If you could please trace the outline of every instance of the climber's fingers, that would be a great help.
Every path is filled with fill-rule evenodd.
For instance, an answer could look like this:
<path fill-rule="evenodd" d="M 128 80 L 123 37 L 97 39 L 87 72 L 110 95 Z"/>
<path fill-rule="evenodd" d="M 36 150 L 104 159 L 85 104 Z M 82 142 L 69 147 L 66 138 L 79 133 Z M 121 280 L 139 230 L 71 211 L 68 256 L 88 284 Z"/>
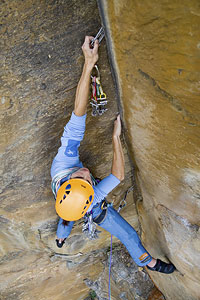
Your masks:
<path fill-rule="evenodd" d="M 90 45 L 91 41 L 95 38 L 92 36 L 86 36 L 85 39 L 83 46 L 88 49 L 90 49 Z"/>
<path fill-rule="evenodd" d="M 82 50 L 85 57 L 86 62 L 93 66 L 97 62 L 98 58 L 98 41 L 95 41 L 94 48 L 90 48 L 91 42 L 94 38 L 93 36 L 86 36 L 85 39 L 84 43 L 82 47 Z"/>

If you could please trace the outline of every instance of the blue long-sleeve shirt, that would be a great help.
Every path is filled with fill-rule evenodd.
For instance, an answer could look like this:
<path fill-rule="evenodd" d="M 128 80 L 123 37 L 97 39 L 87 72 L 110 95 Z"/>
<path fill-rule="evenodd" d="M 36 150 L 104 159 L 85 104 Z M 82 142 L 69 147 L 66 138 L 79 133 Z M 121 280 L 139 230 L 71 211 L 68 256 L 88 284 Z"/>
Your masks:
<path fill-rule="evenodd" d="M 63 134 L 61 138 L 61 145 L 59 149 L 57 154 L 54 159 L 51 168 L 51 174 L 52 178 L 60 172 L 69 168 L 78 167 L 82 168 L 83 166 L 82 162 L 80 162 L 78 149 L 80 145 L 80 143 L 83 139 L 85 131 L 86 115 L 80 116 L 76 116 L 73 112 L 69 121 L 65 126 Z M 121 181 L 112 174 L 111 174 L 106 177 L 99 183 L 95 186 L 93 186 L 94 190 L 94 199 L 92 204 L 88 210 L 89 212 L 93 207 L 94 205 L 102 201 Z"/>

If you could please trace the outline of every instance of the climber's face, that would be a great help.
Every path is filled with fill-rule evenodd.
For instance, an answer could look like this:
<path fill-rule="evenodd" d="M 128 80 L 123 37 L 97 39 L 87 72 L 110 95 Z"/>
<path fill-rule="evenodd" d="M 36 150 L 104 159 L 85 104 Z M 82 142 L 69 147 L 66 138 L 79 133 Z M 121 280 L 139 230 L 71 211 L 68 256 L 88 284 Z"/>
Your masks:
<path fill-rule="evenodd" d="M 90 175 L 90 171 L 86 168 L 82 168 L 72 174 L 71 176 L 71 180 L 73 178 L 81 178 L 87 181 L 92 185 L 92 180 Z"/>

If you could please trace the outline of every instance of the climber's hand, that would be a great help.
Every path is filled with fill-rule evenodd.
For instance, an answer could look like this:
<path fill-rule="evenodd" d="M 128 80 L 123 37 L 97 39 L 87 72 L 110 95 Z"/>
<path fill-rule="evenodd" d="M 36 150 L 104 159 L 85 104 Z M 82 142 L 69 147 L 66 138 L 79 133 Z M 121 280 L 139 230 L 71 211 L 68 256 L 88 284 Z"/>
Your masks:
<path fill-rule="evenodd" d="M 119 113 L 115 121 L 114 122 L 113 137 L 117 137 L 115 136 L 119 137 L 121 134 L 121 122 L 120 115 Z"/>
<path fill-rule="evenodd" d="M 93 38 L 92 36 L 86 36 L 85 39 L 84 44 L 82 46 L 82 50 L 85 58 L 85 62 L 89 67 L 93 68 L 98 59 L 98 47 L 99 45 L 97 40 L 95 41 L 94 46 L 93 48 L 90 48 L 90 44 Z"/>

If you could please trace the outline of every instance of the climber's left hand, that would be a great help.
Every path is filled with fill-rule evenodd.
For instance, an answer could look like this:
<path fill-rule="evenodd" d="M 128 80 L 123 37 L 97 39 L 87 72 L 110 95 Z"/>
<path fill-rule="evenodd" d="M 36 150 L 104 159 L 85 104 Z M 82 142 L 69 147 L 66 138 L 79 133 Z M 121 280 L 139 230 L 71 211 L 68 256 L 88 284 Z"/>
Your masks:
<path fill-rule="evenodd" d="M 119 137 L 121 134 L 121 123 L 120 114 L 118 114 L 118 115 L 114 122 L 113 137 Z"/>

